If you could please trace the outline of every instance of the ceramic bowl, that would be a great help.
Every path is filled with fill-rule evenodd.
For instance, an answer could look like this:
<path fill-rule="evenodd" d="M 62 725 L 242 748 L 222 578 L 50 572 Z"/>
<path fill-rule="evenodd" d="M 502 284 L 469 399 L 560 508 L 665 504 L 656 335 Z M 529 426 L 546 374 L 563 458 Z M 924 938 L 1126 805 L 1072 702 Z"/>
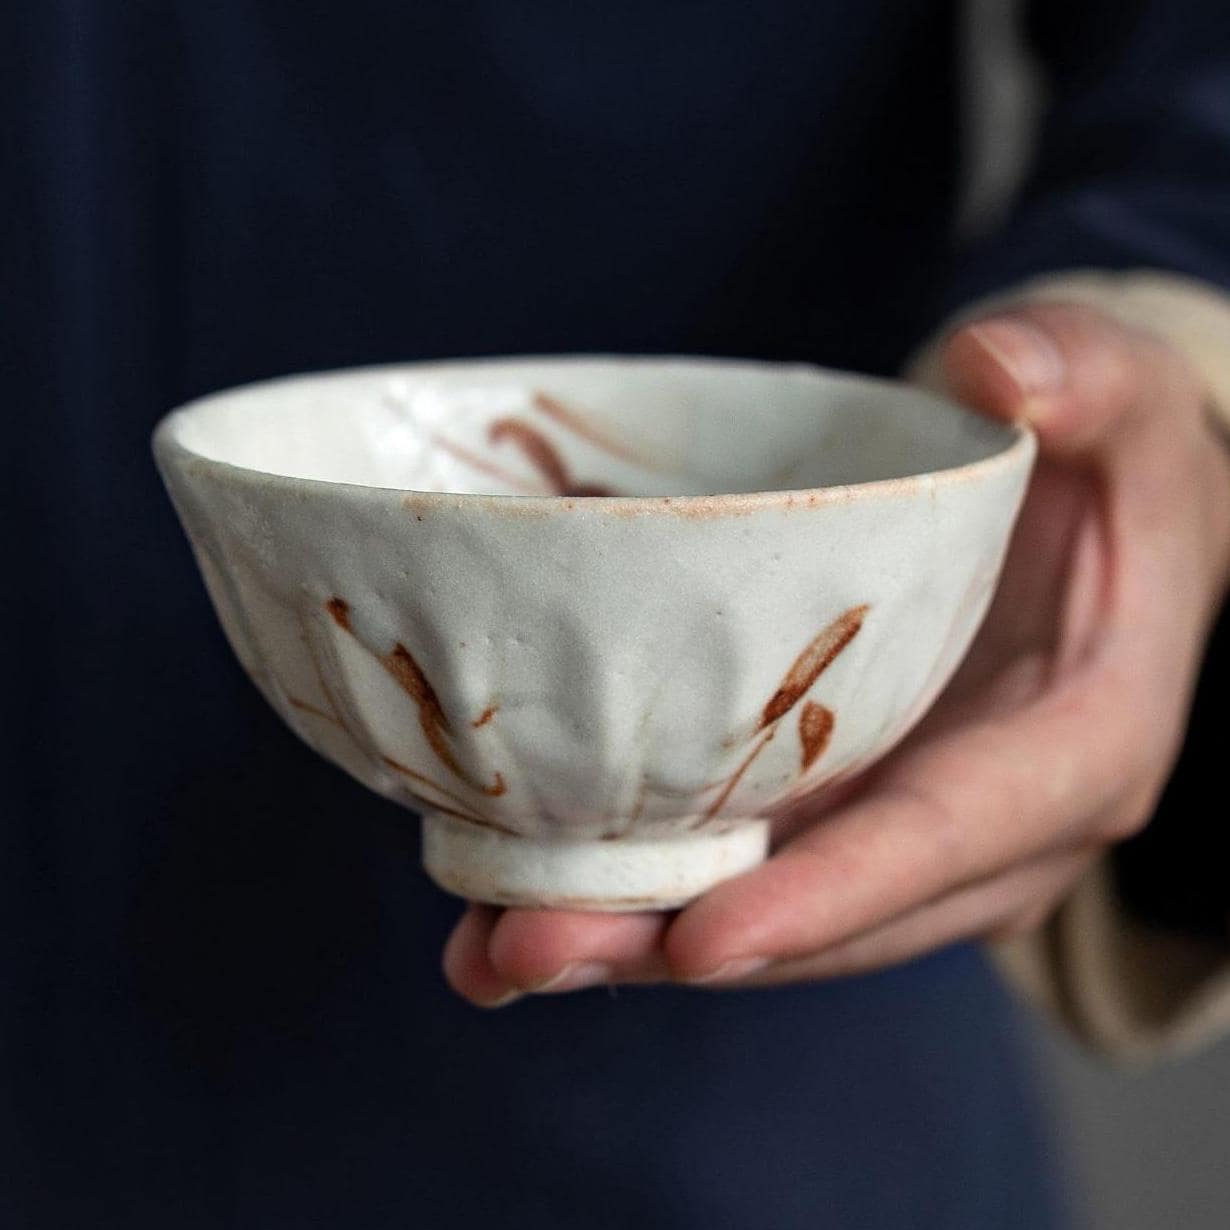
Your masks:
<path fill-rule="evenodd" d="M 894 745 L 923 714 L 958 664 L 988 606 L 1036 449 L 1028 430 L 993 423 L 915 388 L 802 367 L 719 360 L 568 358 L 437 363 L 299 376 L 208 396 L 169 414 L 154 434 L 157 459 L 232 647 L 269 702 L 304 741 L 369 787 L 423 815 L 425 868 L 443 888 L 477 901 L 610 910 L 674 908 L 765 857 L 769 818 L 799 796 L 864 768 Z"/>

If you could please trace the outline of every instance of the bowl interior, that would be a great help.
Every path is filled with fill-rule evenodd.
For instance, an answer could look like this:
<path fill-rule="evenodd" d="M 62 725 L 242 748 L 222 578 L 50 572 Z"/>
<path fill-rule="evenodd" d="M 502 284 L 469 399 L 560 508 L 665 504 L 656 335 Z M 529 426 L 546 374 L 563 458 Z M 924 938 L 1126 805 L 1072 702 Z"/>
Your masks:
<path fill-rule="evenodd" d="M 804 489 L 872 482 L 967 466 L 1006 451 L 1020 436 L 1015 429 L 985 420 L 941 399 L 898 383 L 834 374 L 810 367 L 723 360 L 643 359 L 539 359 L 422 364 L 295 377 L 232 390 L 203 399 L 170 416 L 165 429 L 171 439 L 195 454 L 240 467 L 290 477 L 408 490 L 503 495 L 685 496 Z"/>

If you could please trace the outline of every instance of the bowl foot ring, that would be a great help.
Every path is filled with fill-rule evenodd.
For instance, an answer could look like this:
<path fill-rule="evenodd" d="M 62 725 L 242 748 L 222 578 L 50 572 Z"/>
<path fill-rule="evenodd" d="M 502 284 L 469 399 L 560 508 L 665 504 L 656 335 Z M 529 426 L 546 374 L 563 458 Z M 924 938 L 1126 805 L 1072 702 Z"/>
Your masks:
<path fill-rule="evenodd" d="M 769 823 L 763 819 L 720 821 L 720 830 L 676 833 L 648 837 L 641 833 L 611 840 L 555 840 L 515 837 L 435 812 L 423 816 L 423 866 L 442 889 L 473 901 L 504 905 L 612 912 L 678 909 L 710 888 L 761 863 L 768 853 Z"/>

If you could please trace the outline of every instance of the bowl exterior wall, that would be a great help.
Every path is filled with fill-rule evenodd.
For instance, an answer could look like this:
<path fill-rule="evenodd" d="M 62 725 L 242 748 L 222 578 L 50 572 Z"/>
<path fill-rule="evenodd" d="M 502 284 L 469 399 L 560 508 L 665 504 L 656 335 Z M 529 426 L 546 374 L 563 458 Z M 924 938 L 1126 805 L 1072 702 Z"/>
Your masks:
<path fill-rule="evenodd" d="M 628 833 L 669 834 L 763 815 L 871 763 L 899 740 L 926 710 L 959 663 L 990 601 L 1028 474 L 1028 458 L 973 473 L 905 479 L 851 495 L 800 492 L 774 500 L 644 501 L 493 499 L 418 494 L 278 478 L 213 463 L 162 442 L 158 459 L 222 623 L 243 666 L 281 716 L 307 743 L 374 790 L 409 805 L 525 836 L 590 839 Z"/>

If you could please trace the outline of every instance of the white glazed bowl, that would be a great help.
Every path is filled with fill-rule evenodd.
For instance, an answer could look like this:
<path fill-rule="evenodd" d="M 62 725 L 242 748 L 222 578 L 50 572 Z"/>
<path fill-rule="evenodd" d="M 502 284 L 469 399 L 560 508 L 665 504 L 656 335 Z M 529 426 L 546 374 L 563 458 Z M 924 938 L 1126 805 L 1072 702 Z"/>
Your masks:
<path fill-rule="evenodd" d="M 906 386 L 791 366 L 721 360 L 571 358 L 440 363 L 293 377 L 210 396 L 169 414 L 155 432 L 155 453 L 231 645 L 268 700 L 302 739 L 371 788 L 424 814 L 424 865 L 441 886 L 476 901 L 616 910 L 675 907 L 765 857 L 768 817 L 797 796 L 870 765 L 920 718 L 957 666 L 989 603 L 1035 451 L 1033 437 Z"/>

